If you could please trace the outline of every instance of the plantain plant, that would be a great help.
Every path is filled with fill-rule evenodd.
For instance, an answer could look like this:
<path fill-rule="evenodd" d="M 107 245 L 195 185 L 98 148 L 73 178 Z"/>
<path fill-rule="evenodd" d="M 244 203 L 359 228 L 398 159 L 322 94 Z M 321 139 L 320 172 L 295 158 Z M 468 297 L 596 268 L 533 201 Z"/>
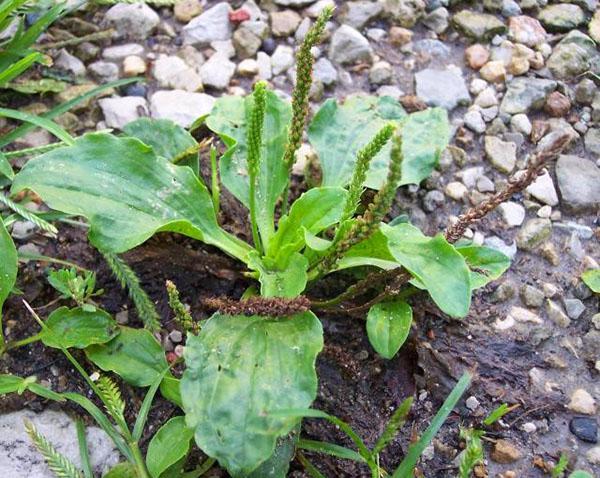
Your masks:
<path fill-rule="evenodd" d="M 217 310 L 207 321 L 189 328 L 184 355 L 186 367 L 181 381 L 166 373 L 160 387 L 163 394 L 183 407 L 186 427 L 190 429 L 198 446 L 236 477 L 265 476 L 264 465 L 285 457 L 276 476 L 284 476 L 302 415 L 284 412 L 309 408 L 317 393 L 316 359 L 323 346 L 323 328 L 315 312 L 333 310 L 345 303 L 348 314 L 366 316 L 366 332 L 375 350 L 385 358 L 392 359 L 408 336 L 412 321 L 411 296 L 423 290 L 445 315 L 459 319 L 468 313 L 472 292 L 500 276 L 510 266 L 507 257 L 495 250 L 459 241 L 467 227 L 536 178 L 545 159 L 556 154 L 562 144 L 531 159 L 527 173 L 509 181 L 507 188 L 464 215 L 444 233 L 429 237 L 401 217 L 385 222 L 399 186 L 419 183 L 430 175 L 450 137 L 446 112 L 438 107 L 408 115 L 394 98 L 351 95 L 342 103 L 328 99 L 315 114 L 307 128 L 308 139 L 318 157 L 322 178 L 320 185 L 310 188 L 289 204 L 291 171 L 307 125 L 313 57 L 310 49 L 318 43 L 332 11 L 325 8 L 298 49 L 296 83 L 291 103 L 259 81 L 249 97 L 225 96 L 218 99 L 210 115 L 196 121 L 219 137 L 225 148 L 217 163 L 212 149 L 212 192 L 203 182 L 198 170 L 198 144 L 189 132 L 167 120 L 140 119 L 126 126 L 122 136 L 104 132 L 87 134 L 29 161 L 13 180 L 12 195 L 27 189 L 34 191 L 53 209 L 89 220 L 89 242 L 106 254 L 122 253 L 141 244 L 158 232 L 177 232 L 218 248 L 244 265 L 248 279 L 255 281 L 241 298 L 216 298 L 209 303 Z M 139 372 L 148 368 L 159 374 L 161 359 L 147 355 L 128 328 L 106 343 L 90 346 L 85 353 L 101 369 L 118 373 L 126 382 L 139 386 L 151 385 Z M 252 240 L 247 242 L 222 228 L 219 221 L 217 175 L 225 188 L 247 208 Z M 353 268 L 358 278 L 341 295 L 321 300 L 313 299 L 323 277 Z M 366 187 L 374 191 L 372 200 L 364 207 L 361 202 Z M 0 274 L 0 292 L 11 284 Z"/>

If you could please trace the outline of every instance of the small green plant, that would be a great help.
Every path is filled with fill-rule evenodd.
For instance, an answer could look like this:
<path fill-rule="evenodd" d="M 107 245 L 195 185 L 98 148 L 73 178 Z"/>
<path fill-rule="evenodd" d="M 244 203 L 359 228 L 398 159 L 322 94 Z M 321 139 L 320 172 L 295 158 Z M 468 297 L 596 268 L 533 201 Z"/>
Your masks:
<path fill-rule="evenodd" d="M 85 271 L 80 275 L 75 268 L 64 269 L 53 270 L 48 273 L 48 282 L 58 291 L 62 294 L 62 298 L 67 299 L 71 299 L 77 303 L 79 307 L 95 309 L 90 300 L 95 296 L 101 295 L 103 290 L 95 291 L 96 281 L 96 274 L 91 271 Z"/>
<path fill-rule="evenodd" d="M 250 284 L 242 298 L 214 298 L 208 302 L 217 310 L 196 334 L 186 314 L 181 319 L 188 331 L 184 357 L 186 368 L 181 381 L 167 373 L 161 381 L 161 392 L 185 410 L 185 423 L 198 446 L 236 477 L 259 477 L 265 465 L 277 470 L 274 476 L 286 475 L 302 415 L 282 412 L 309 408 L 317 393 L 316 358 L 323 346 L 323 329 L 315 312 L 326 312 L 344 303 L 352 315 L 367 316 L 366 332 L 374 349 L 384 357 L 392 359 L 407 338 L 412 322 L 411 295 L 425 291 L 444 314 L 457 318 L 467 315 L 473 291 L 499 277 L 510 266 L 507 256 L 488 248 L 459 241 L 467 227 L 534 181 L 546 160 L 556 156 L 567 141 L 562 137 L 548 149 L 533 156 L 525 174 L 510 179 L 506 188 L 462 216 L 444 232 L 430 237 L 401 218 L 385 223 L 399 186 L 419 183 L 431 173 L 450 138 L 446 110 L 435 108 L 408 115 L 393 97 L 349 96 L 343 104 L 327 99 L 308 124 L 308 139 L 319 158 L 323 181 L 289 203 L 290 172 L 308 121 L 308 96 L 314 59 L 309 51 L 319 40 L 333 10 L 325 8 L 298 50 L 297 78 L 291 104 L 259 82 L 249 97 L 225 96 L 217 100 L 211 113 L 197 122 L 218 136 L 226 149 L 217 161 L 215 148 L 211 152 L 213 191 L 209 191 L 198 175 L 198 144 L 189 132 L 169 121 L 144 118 L 124 126 L 122 137 L 99 131 L 74 140 L 46 121 L 31 120 L 55 133 L 65 145 L 33 159 L 14 177 L 11 194 L 34 190 L 50 207 L 65 214 L 88 218 L 90 242 L 108 257 L 130 250 L 159 232 L 177 232 L 218 248 L 241 263 Z M 139 361 L 156 373 L 163 370 L 160 346 L 155 354 L 142 353 L 133 335 L 150 331 L 121 328 L 117 336 L 107 342 L 87 346 L 86 356 L 103 370 L 115 372 L 134 387 L 151 385 L 140 373 Z M 222 228 L 219 221 L 217 178 L 248 210 L 251 236 L 247 242 Z M 352 268 L 360 278 L 337 297 L 315 300 L 322 277 Z M 397 477 L 409 476 L 421 451 L 411 449 Z M 359 202 L 366 187 L 375 190 L 373 199 L 364 209 Z M 0 287 L 12 288 L 12 276 L 0 274 Z M 158 319 L 145 322 L 152 329 L 158 328 Z"/>

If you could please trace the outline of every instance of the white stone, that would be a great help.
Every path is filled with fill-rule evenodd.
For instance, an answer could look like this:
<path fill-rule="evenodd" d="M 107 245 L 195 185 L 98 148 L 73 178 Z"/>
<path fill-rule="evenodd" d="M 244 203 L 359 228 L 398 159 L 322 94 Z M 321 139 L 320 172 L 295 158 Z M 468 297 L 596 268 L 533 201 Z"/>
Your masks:
<path fill-rule="evenodd" d="M 200 75 L 203 85 L 222 90 L 227 88 L 235 72 L 236 64 L 229 60 L 227 56 L 220 53 L 215 53 L 209 60 L 204 63 L 200 69 Z"/>
<path fill-rule="evenodd" d="M 486 125 L 484 120 L 479 110 L 472 110 L 465 113 L 464 120 L 465 126 L 471 130 L 477 133 L 484 133 L 486 129 Z"/>
<path fill-rule="evenodd" d="M 114 61 L 123 59 L 129 56 L 134 55 L 140 56 L 144 55 L 144 48 L 142 45 L 135 43 L 127 43 L 127 44 L 112 46 L 107 48 L 103 50 L 102 55 L 103 59 Z"/>
<path fill-rule="evenodd" d="M 483 108 L 487 108 L 493 106 L 498 105 L 498 100 L 495 92 L 493 87 L 487 87 L 482 91 L 478 94 L 474 102 L 477 105 Z"/>
<path fill-rule="evenodd" d="M 513 327 L 514 327 L 515 323 L 516 323 L 514 318 L 510 316 L 508 316 L 503 320 L 497 318 L 494 324 L 494 328 L 497 330 L 502 331 L 507 330 Z"/>
<path fill-rule="evenodd" d="M 477 95 L 487 88 L 488 84 L 486 81 L 480 78 L 474 78 L 471 82 L 469 87 L 469 91 L 474 95 Z"/>
<path fill-rule="evenodd" d="M 519 132 L 526 136 L 529 136 L 532 130 L 532 125 L 527 115 L 522 113 L 515 115 L 511 117 L 511 123 L 510 121 L 511 126 L 514 131 Z"/>
<path fill-rule="evenodd" d="M 504 220 L 509 227 L 514 227 L 519 226 L 523 223 L 526 213 L 525 208 L 521 205 L 517 203 L 513 202 L 504 202 L 499 205 L 499 209 L 502 215 Z"/>
<path fill-rule="evenodd" d="M 355 29 L 348 25 L 342 25 L 336 30 L 332 36 L 329 51 L 329 56 L 331 60 L 337 63 L 344 64 L 354 63 L 360 61 L 370 61 L 373 52 L 368 40 L 359 32 Z"/>
<path fill-rule="evenodd" d="M 169 91 L 161 90 L 154 93 L 150 99 L 150 110 L 152 118 L 163 118 L 171 120 L 183 127 L 188 127 L 199 117 L 209 114 L 215 102 L 215 98 L 207 94 L 201 93 L 194 93 L 181 90 L 175 90 Z"/>
<path fill-rule="evenodd" d="M 122 129 L 122 127 L 130 122 L 148 114 L 148 106 L 145 98 L 136 96 L 129 96 L 125 97 L 103 98 L 98 101 L 103 113 L 105 119 L 106 125 L 110 128 Z"/>
<path fill-rule="evenodd" d="M 272 77 L 271 59 L 267 53 L 263 52 L 258 52 L 256 60 L 258 65 L 258 77 L 262 80 L 270 80 Z"/>
<path fill-rule="evenodd" d="M 468 191 L 465 185 L 458 181 L 454 181 L 447 184 L 445 188 L 446 195 L 453 199 L 457 201 L 461 200 L 467 195 Z"/>
<path fill-rule="evenodd" d="M 119 3 L 110 8 L 105 14 L 105 21 L 114 26 L 118 35 L 142 40 L 146 39 L 153 30 L 157 27 L 160 22 L 160 17 L 154 10 L 144 3 L 128 4 Z"/>
<path fill-rule="evenodd" d="M 550 218 L 552 214 L 552 210 L 551 206 L 547 205 L 543 206 L 537 211 L 536 215 L 541 218 Z"/>
<path fill-rule="evenodd" d="M 271 62 L 272 72 L 274 75 L 278 75 L 288 70 L 294 66 L 295 59 L 294 58 L 294 52 L 292 47 L 285 45 L 278 45 L 271 58 Z"/>
<path fill-rule="evenodd" d="M 595 446 L 587 451 L 586 453 L 586 457 L 587 459 L 591 464 L 600 465 L 600 446 Z"/>
<path fill-rule="evenodd" d="M 538 200 L 550 206 L 556 206 L 559 202 L 557 193 L 551 177 L 547 171 L 544 171 L 533 183 L 526 188 L 526 191 L 532 196 Z"/>
<path fill-rule="evenodd" d="M 133 55 L 126 57 L 123 61 L 123 72 L 126 77 L 144 74 L 147 68 L 145 60 L 138 56 Z"/>
<path fill-rule="evenodd" d="M 567 407 L 574 412 L 589 415 L 595 415 L 597 408 L 595 399 L 585 390 L 580 388 L 574 391 L 570 398 L 570 401 Z"/>
<path fill-rule="evenodd" d="M 465 404 L 468 409 L 472 411 L 475 411 L 480 405 L 480 403 L 478 399 L 474 396 L 470 396 L 470 397 L 466 399 Z"/>
<path fill-rule="evenodd" d="M 51 410 L 46 410 L 38 414 L 28 410 L 21 410 L 16 412 L 0 415 L 0 475 L 9 478 L 55 478 L 54 474 L 50 471 L 44 459 L 32 443 L 24 427 L 24 420 L 30 421 L 36 428 L 58 451 L 69 459 L 80 469 L 81 463 L 74 420 L 64 413 Z M 89 425 L 86 429 L 86 438 L 90 453 L 90 459 L 96 476 L 101 476 L 120 461 L 120 455 L 107 435 L 100 428 Z"/>
<path fill-rule="evenodd" d="M 532 422 L 525 422 L 521 427 L 522 430 L 529 434 L 535 433 L 537 430 L 537 426 Z"/>
<path fill-rule="evenodd" d="M 59 53 L 54 62 L 54 66 L 60 69 L 72 74 L 76 76 L 83 76 L 86 72 L 86 68 L 83 62 L 78 58 L 72 55 L 65 49 L 61 49 Z"/>
<path fill-rule="evenodd" d="M 229 40 L 232 35 L 232 27 L 229 18 L 230 7 L 228 2 L 222 2 L 217 4 L 189 22 L 183 29 L 183 38 L 185 44 L 191 44 L 201 46 L 205 46 L 216 40 Z"/>
<path fill-rule="evenodd" d="M 536 314 L 532 312 L 527 309 L 521 307 L 513 306 L 509 312 L 509 316 L 518 322 L 529 323 L 542 324 L 543 322 L 541 318 Z"/>
<path fill-rule="evenodd" d="M 242 76 L 251 77 L 259 73 L 259 66 L 256 60 L 252 59 L 245 59 L 238 64 L 237 69 L 238 73 Z"/>
<path fill-rule="evenodd" d="M 160 55 L 158 59 L 154 62 L 152 71 L 161 88 L 167 88 L 180 89 L 192 92 L 202 90 L 203 86 L 203 82 L 201 76 L 192 68 L 187 65 L 184 60 L 176 56 Z"/>

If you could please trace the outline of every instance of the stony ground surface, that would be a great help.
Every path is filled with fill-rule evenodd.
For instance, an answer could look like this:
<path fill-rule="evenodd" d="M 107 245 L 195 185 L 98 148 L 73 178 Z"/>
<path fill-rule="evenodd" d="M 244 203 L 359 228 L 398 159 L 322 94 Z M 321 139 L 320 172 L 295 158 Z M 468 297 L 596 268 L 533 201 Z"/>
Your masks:
<path fill-rule="evenodd" d="M 495 192 L 511 174 L 523 169 L 531 152 L 566 131 L 573 138 L 566 152 L 523 194 L 516 196 L 468 234 L 469 238 L 504 251 L 515 262 L 508 275 L 479 294 L 473 311 L 465 323 L 448 328 L 462 341 L 475 345 L 453 351 L 485 369 L 490 362 L 526 379 L 517 386 L 485 376 L 465 404 L 468 415 L 480 418 L 504 401 L 521 406 L 504 420 L 498 434 L 506 439 L 486 442 L 487 476 L 508 478 L 544 476 L 544 469 L 564 451 L 578 467 L 600 475 L 600 448 L 597 444 L 600 358 L 600 317 L 597 299 L 579 278 L 583 270 L 599 267 L 600 149 L 600 93 L 596 87 L 600 70 L 600 13 L 597 0 L 574 0 L 562 3 L 539 0 L 488 0 L 472 3 L 443 0 L 395 0 L 335 2 L 328 0 L 284 0 L 233 2 L 182 0 L 173 8 L 122 4 L 83 15 L 86 21 L 70 21 L 68 31 L 79 36 L 112 27 L 117 31 L 112 39 L 51 50 L 54 60 L 53 72 L 71 83 L 53 99 L 60 102 L 98 84 L 122 77 L 147 76 L 146 85 L 132 85 L 60 118 L 62 125 L 75 132 L 109 128 L 117 129 L 140 116 L 168 118 L 186 127 L 211 109 L 215 98 L 223 94 L 244 94 L 256 78 L 267 80 L 282 94 L 290 94 L 294 76 L 294 48 L 324 4 L 338 4 L 324 44 L 314 50 L 317 57 L 312 101 L 359 92 L 397 97 L 409 111 L 432 105 L 447 108 L 453 125 L 452 145 L 443 155 L 437 172 L 420 187 L 410 187 L 401 193 L 395 208 L 431 234 L 440 231 L 451 218 Z M 19 221 L 11 231 L 22 249 L 36 250 L 34 225 Z M 35 132 L 20 141 L 22 147 L 43 145 L 52 139 L 44 132 Z M 426 461 L 440 455 L 453 457 L 458 453 L 439 442 L 426 453 Z M 27 105 L 32 112 L 45 111 L 48 100 Z M 455 476 L 455 470 L 439 470 L 427 476 Z M 53 42 L 66 37 L 65 33 L 55 28 L 51 33 Z M 25 476 L 47 476 L 30 470 Z M 426 401 L 426 390 L 418 395 Z"/>

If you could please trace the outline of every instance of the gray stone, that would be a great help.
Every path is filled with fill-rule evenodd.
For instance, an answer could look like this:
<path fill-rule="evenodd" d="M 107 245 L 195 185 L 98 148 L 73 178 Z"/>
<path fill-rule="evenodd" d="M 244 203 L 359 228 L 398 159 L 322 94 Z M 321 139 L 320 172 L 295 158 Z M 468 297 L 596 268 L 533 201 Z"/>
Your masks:
<path fill-rule="evenodd" d="M 537 218 L 528 220 L 522 227 L 516 237 L 517 247 L 523 250 L 530 251 L 534 249 L 550 238 L 552 231 L 552 224 L 549 219 Z"/>
<path fill-rule="evenodd" d="M 30 238 L 35 234 L 37 226 L 33 222 L 26 220 L 18 220 L 13 223 L 11 234 L 14 239 L 21 240 L 26 240 Z"/>
<path fill-rule="evenodd" d="M 557 88 L 557 81 L 535 78 L 515 78 L 508 84 L 508 88 L 500 107 L 500 113 L 512 114 L 525 113 L 531 110 L 542 108 L 548 95 Z"/>
<path fill-rule="evenodd" d="M 107 48 L 103 50 L 102 55 L 103 58 L 110 61 L 114 61 L 121 60 L 129 56 L 135 55 L 138 56 L 144 56 L 144 49 L 142 45 L 135 43 L 127 43 L 127 44 L 112 46 Z"/>
<path fill-rule="evenodd" d="M 516 162 L 516 144 L 511 142 L 505 142 L 494 136 L 485 136 L 485 150 L 487 157 L 495 168 L 506 173 L 510 173 L 514 169 Z"/>
<path fill-rule="evenodd" d="M 311 4 L 315 3 L 316 0 L 274 0 L 275 4 L 282 6 L 289 7 L 304 7 Z"/>
<path fill-rule="evenodd" d="M 571 4 L 553 4 L 546 7 L 540 11 L 538 18 L 541 22 L 549 31 L 560 32 L 569 31 L 585 23 L 585 14 L 579 6 Z"/>
<path fill-rule="evenodd" d="M 292 47 L 285 45 L 279 45 L 276 49 L 271 58 L 272 71 L 274 75 L 278 75 L 290 69 L 294 66 L 295 59 L 294 58 L 294 52 Z"/>
<path fill-rule="evenodd" d="M 245 59 L 254 57 L 258 51 L 262 43 L 262 39 L 249 29 L 243 26 L 239 27 L 233 35 L 233 43 L 237 56 L 241 59 Z"/>
<path fill-rule="evenodd" d="M 314 68 L 314 78 L 322 82 L 326 86 L 330 86 L 336 83 L 338 78 L 338 74 L 336 69 L 332 63 L 326 58 L 323 57 L 318 59 L 315 63 Z"/>
<path fill-rule="evenodd" d="M 216 52 L 211 58 L 202 65 L 200 69 L 200 75 L 203 85 L 217 89 L 222 90 L 227 88 L 235 72 L 236 67 L 235 63 L 231 62 L 227 56 Z"/>
<path fill-rule="evenodd" d="M 147 38 L 160 22 L 160 17 L 154 10 L 144 3 L 126 4 L 119 3 L 110 8 L 105 14 L 104 19 L 116 29 L 118 35 L 122 37 L 124 36 L 136 39 L 143 40 Z"/>
<path fill-rule="evenodd" d="M 486 129 L 486 125 L 481 113 L 479 110 L 470 110 L 465 114 L 464 119 L 465 126 L 466 126 L 471 130 L 477 133 L 484 133 Z"/>
<path fill-rule="evenodd" d="M 153 69 L 153 74 L 161 88 L 165 88 L 182 89 L 188 91 L 197 91 L 202 90 L 203 84 L 200 75 L 192 68 L 187 65 L 184 60 L 176 56 L 172 56 L 160 55 L 158 59 L 154 62 Z"/>
<path fill-rule="evenodd" d="M 567 79 L 575 77 L 585 72 L 592 67 L 592 61 L 597 55 L 594 41 L 588 36 L 582 33 L 577 30 L 573 30 L 557 44 L 547 62 L 547 66 L 556 78 L 561 79 Z"/>
<path fill-rule="evenodd" d="M 600 156 L 600 128 L 590 128 L 586 133 L 584 138 L 586 150 L 593 155 Z"/>
<path fill-rule="evenodd" d="M 61 49 L 58 55 L 54 61 L 54 66 L 62 70 L 72 74 L 76 76 L 83 76 L 86 72 L 86 68 L 83 62 L 78 58 L 72 55 L 65 49 Z"/>
<path fill-rule="evenodd" d="M 428 212 L 432 212 L 438 209 L 438 207 L 444 203 L 445 199 L 444 194 L 440 191 L 436 190 L 432 190 L 427 193 L 423 199 L 423 208 Z"/>
<path fill-rule="evenodd" d="M 51 410 L 46 410 L 38 414 L 28 410 L 21 410 L 16 412 L 0 415 L 0 472 L 4 476 L 12 478 L 54 478 L 55 476 L 49 469 L 41 454 L 32 443 L 24 428 L 24 421 L 29 421 L 33 423 L 38 431 L 62 454 L 72 461 L 77 467 L 81 468 L 81 463 L 74 420 L 65 413 Z M 90 453 L 90 459 L 96 476 L 101 476 L 120 461 L 120 457 L 111 440 L 101 429 L 94 426 L 87 426 L 86 431 L 86 437 Z"/>
<path fill-rule="evenodd" d="M 217 4 L 189 22 L 182 30 L 184 43 L 200 46 L 205 46 L 216 40 L 229 40 L 232 35 L 232 27 L 229 18 L 229 14 L 230 8 L 228 2 L 222 2 Z"/>
<path fill-rule="evenodd" d="M 512 317 L 515 321 L 523 323 L 527 323 L 542 324 L 543 322 L 539 315 L 527 309 L 521 307 L 513 306 L 509 311 L 509 316 Z"/>
<path fill-rule="evenodd" d="M 512 260 L 516 256 L 517 250 L 517 246 L 514 241 L 511 245 L 507 244 L 500 238 L 496 236 L 491 236 L 485 238 L 484 244 L 504 254 Z"/>
<path fill-rule="evenodd" d="M 102 61 L 97 61 L 88 65 L 88 69 L 94 78 L 102 82 L 109 82 L 117 80 L 119 77 L 119 67 L 115 64 L 110 62 Z"/>
<path fill-rule="evenodd" d="M 169 91 L 161 90 L 154 93 L 150 99 L 150 109 L 152 118 L 163 118 L 171 120 L 183 127 L 188 127 L 198 118 L 207 114 L 211 111 L 215 101 L 215 98 L 207 94 L 201 93 L 193 93 L 181 90 L 173 90 Z"/>
<path fill-rule="evenodd" d="M 360 61 L 370 61 L 373 53 L 370 45 L 368 41 L 362 34 L 352 27 L 348 25 L 342 25 L 336 30 L 332 36 L 329 51 L 329 56 L 331 60 L 337 63 L 344 64 L 354 63 Z"/>
<path fill-rule="evenodd" d="M 424 0 L 383 0 L 384 4 L 384 11 L 391 16 L 392 19 L 402 27 L 408 28 L 412 27 L 424 16 L 426 8 L 426 4 Z"/>
<path fill-rule="evenodd" d="M 543 27 L 537 19 L 527 16 L 515 16 L 509 19 L 509 37 L 517 43 L 521 43 L 530 47 L 534 47 L 545 42 L 547 34 Z"/>
<path fill-rule="evenodd" d="M 572 155 L 561 155 L 558 160 L 556 166 L 556 174 L 563 203 L 572 210 L 577 211 L 582 211 L 597 208 L 600 204 L 600 170 L 592 161 Z"/>
<path fill-rule="evenodd" d="M 510 125 L 511 124 L 512 129 L 524 135 L 529 136 L 532 130 L 532 124 L 526 114 L 520 113 L 511 117 Z"/>
<path fill-rule="evenodd" d="M 271 58 L 264 52 L 258 52 L 257 55 L 258 75 L 260 79 L 265 80 L 270 80 L 272 77 Z"/>
<path fill-rule="evenodd" d="M 393 77 L 393 71 L 392 67 L 388 62 L 384 61 L 378 61 L 373 65 L 369 71 L 369 79 L 370 83 L 377 85 L 385 84 L 390 83 Z"/>
<path fill-rule="evenodd" d="M 443 7 L 440 7 L 430 12 L 424 19 L 422 23 L 428 28 L 433 31 L 439 34 L 443 33 L 448 28 L 449 24 L 449 13 L 447 9 Z"/>
<path fill-rule="evenodd" d="M 141 117 L 149 114 L 147 102 L 145 98 L 137 96 L 125 96 L 127 97 L 104 98 L 97 101 L 103 113 L 106 125 L 111 128 L 122 129 L 124 125 Z"/>
<path fill-rule="evenodd" d="M 518 3 L 514 0 L 502 0 L 502 7 L 501 12 L 503 16 L 508 17 L 513 17 L 521 14 L 522 11 Z"/>
<path fill-rule="evenodd" d="M 521 299 L 526 306 L 535 308 L 540 307 L 543 305 L 545 297 L 542 291 L 530 285 L 525 285 L 521 288 L 520 295 Z"/>
<path fill-rule="evenodd" d="M 500 212 L 502 215 L 504 220 L 509 227 L 514 227 L 519 226 L 523 223 L 526 214 L 525 209 L 523 206 L 517 203 L 508 201 L 500 204 L 499 207 Z"/>
<path fill-rule="evenodd" d="M 351 26 L 359 30 L 366 26 L 369 23 L 380 15 L 383 9 L 383 6 L 381 2 L 374 2 L 367 0 L 355 1 L 345 2 L 342 8 L 341 22 Z"/>
<path fill-rule="evenodd" d="M 590 105 L 592 102 L 596 93 L 597 89 L 594 81 L 589 78 L 583 78 L 578 84 L 575 90 L 575 99 L 579 104 L 586 105 Z"/>
<path fill-rule="evenodd" d="M 450 110 L 461 104 L 467 104 L 470 100 L 470 96 L 464 78 L 460 72 L 453 68 L 444 70 L 426 69 L 415 73 L 416 94 L 426 102 L 429 106 L 440 106 Z"/>
<path fill-rule="evenodd" d="M 285 10 L 283 11 L 277 11 L 271 12 L 271 30 L 274 36 L 279 37 L 287 37 L 293 35 L 302 20 L 299 14 L 292 10 Z"/>
<path fill-rule="evenodd" d="M 536 199 L 550 206 L 554 206 L 558 205 L 559 201 L 558 197 L 552 178 L 546 170 L 544 173 L 538 176 L 535 181 L 526 188 L 527 192 Z"/>
<path fill-rule="evenodd" d="M 476 40 L 488 40 L 497 35 L 503 34 L 506 30 L 504 23 L 494 16 L 489 14 L 480 13 L 469 10 L 463 10 L 452 16 L 452 22 L 455 28 L 461 31 L 467 36 Z"/>
<path fill-rule="evenodd" d="M 565 299 L 564 304 L 567 315 L 573 320 L 577 320 L 585 310 L 585 306 L 581 300 L 577 299 Z"/>

